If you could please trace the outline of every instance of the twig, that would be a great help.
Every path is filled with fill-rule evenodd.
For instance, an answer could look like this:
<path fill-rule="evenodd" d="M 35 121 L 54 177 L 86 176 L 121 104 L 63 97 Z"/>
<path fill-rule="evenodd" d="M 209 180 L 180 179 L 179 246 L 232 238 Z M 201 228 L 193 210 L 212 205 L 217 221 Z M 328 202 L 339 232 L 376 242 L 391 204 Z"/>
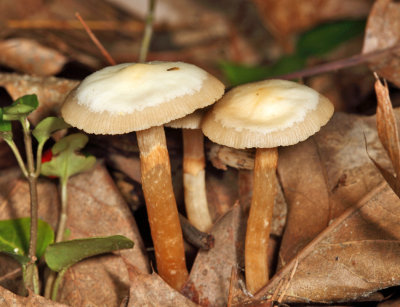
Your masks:
<path fill-rule="evenodd" d="M 69 30 L 81 29 L 82 27 L 81 22 L 74 20 L 60 20 L 42 19 L 40 20 L 7 20 L 7 27 L 14 29 L 36 29 Z M 93 30 L 106 31 L 117 31 L 142 32 L 144 28 L 143 22 L 133 21 L 126 22 L 95 20 L 85 22 L 89 28 Z"/>
<path fill-rule="evenodd" d="M 343 69 L 359 65 L 364 63 L 374 58 L 396 51 L 400 48 L 400 44 L 397 44 L 388 48 L 376 50 L 371 52 L 356 55 L 343 59 L 335 61 L 330 62 L 291 73 L 282 75 L 274 76 L 274 78 L 279 79 L 287 79 L 287 80 L 300 78 L 307 77 L 324 73 Z"/>
<path fill-rule="evenodd" d="M 76 12 L 75 15 L 78 20 L 79 20 L 86 31 L 93 42 L 98 48 L 109 63 L 111 65 L 115 65 L 116 63 L 109 53 L 107 51 L 100 42 L 88 26 L 82 18 L 78 12 Z"/>
<path fill-rule="evenodd" d="M 0 282 L 2 282 L 6 280 L 11 279 L 20 275 L 22 272 L 21 268 L 19 268 L 21 267 L 17 268 L 10 272 L 0 277 Z"/>
<path fill-rule="evenodd" d="M 203 232 L 199 230 L 190 223 L 185 217 L 180 214 L 179 213 L 179 218 L 181 225 L 184 238 L 190 243 L 194 246 L 203 250 L 207 250 L 211 249 L 214 245 L 214 237 L 210 234 Z"/>
<path fill-rule="evenodd" d="M 154 13 L 156 2 L 156 0 L 150 0 L 149 3 L 149 7 L 148 12 L 146 18 L 144 34 L 142 41 L 141 46 L 139 57 L 139 62 L 145 62 L 148 52 L 151 40 L 153 29 L 153 23 Z"/>
<path fill-rule="evenodd" d="M 297 258 L 294 265 L 290 276 L 286 283 L 285 287 L 282 292 L 277 302 L 280 304 L 282 302 L 287 290 L 288 290 L 290 284 L 292 280 L 297 269 L 298 265 L 299 262 Z"/>

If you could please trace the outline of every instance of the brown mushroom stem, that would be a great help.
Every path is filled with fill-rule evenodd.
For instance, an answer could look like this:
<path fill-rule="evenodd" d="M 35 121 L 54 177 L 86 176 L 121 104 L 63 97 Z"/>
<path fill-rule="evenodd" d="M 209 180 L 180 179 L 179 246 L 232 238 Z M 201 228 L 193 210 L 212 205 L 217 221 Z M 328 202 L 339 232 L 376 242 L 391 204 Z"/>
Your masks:
<path fill-rule="evenodd" d="M 268 246 L 273 209 L 276 192 L 276 171 L 278 156 L 277 148 L 263 149 L 259 147 L 256 151 L 254 170 L 253 193 L 247 227 L 245 246 L 245 263 L 246 285 L 249 292 L 254 293 L 267 283 L 269 278 L 268 273 Z"/>
<path fill-rule="evenodd" d="M 188 272 L 186 266 L 182 233 L 172 184 L 170 163 L 166 144 L 166 140 L 163 126 L 159 126 L 136 132 L 140 154 L 142 187 L 145 199 L 154 247 L 157 265 L 158 273 L 169 285 L 178 290 L 182 287 L 188 276 Z"/>
<path fill-rule="evenodd" d="M 182 129 L 184 149 L 183 166 L 183 174 L 184 196 L 187 216 L 190 222 L 197 228 L 202 231 L 208 231 L 212 225 L 212 220 L 209 211 L 206 194 L 205 177 L 204 137 L 202 131 L 199 129 Z"/>

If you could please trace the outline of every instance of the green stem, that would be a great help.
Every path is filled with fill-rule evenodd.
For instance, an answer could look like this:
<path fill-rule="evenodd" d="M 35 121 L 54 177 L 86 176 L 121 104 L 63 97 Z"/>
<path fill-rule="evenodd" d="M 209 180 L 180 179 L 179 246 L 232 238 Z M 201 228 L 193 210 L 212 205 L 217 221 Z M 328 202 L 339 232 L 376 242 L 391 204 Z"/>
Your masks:
<path fill-rule="evenodd" d="M 67 178 L 60 178 L 61 201 L 61 211 L 59 223 L 56 237 L 55 242 L 59 242 L 63 241 L 67 217 Z"/>
<path fill-rule="evenodd" d="M 28 172 L 23 161 L 23 160 L 17 147 L 13 140 L 4 139 L 11 149 L 14 155 L 15 156 L 19 166 L 24 176 L 24 177 L 28 178 Z"/>
<path fill-rule="evenodd" d="M 65 274 L 67 269 L 62 269 L 57 275 L 56 279 L 55 279 L 52 293 L 51 298 L 54 301 L 56 301 L 59 287 L 63 278 L 64 274 Z"/>
<path fill-rule="evenodd" d="M 45 142 L 40 142 L 38 145 L 36 157 L 36 167 L 35 176 L 38 177 L 39 177 L 41 170 L 42 159 L 42 155 L 43 149 Z"/>
<path fill-rule="evenodd" d="M 156 0 L 150 0 L 149 3 L 149 7 L 146 19 L 145 26 L 144 35 L 142 40 L 139 58 L 139 62 L 145 62 L 148 52 L 150 44 L 153 31 L 153 26 L 152 28 L 153 23 L 155 6 L 156 4 Z"/>
<path fill-rule="evenodd" d="M 57 273 L 51 270 L 46 280 L 45 285 L 44 297 L 48 299 L 51 299 L 52 291 L 54 283 L 56 276 Z"/>
<path fill-rule="evenodd" d="M 37 177 L 35 172 L 33 151 L 32 148 L 32 141 L 29 122 L 26 116 L 23 117 L 21 117 L 20 121 L 23 128 L 24 135 L 24 139 L 26 155 L 27 162 L 28 180 L 30 192 L 31 204 L 31 220 L 30 233 L 29 254 L 30 262 L 27 266 L 27 270 L 32 273 L 32 283 L 27 284 L 34 289 L 36 284 L 38 285 L 38 277 L 37 270 L 30 267 L 35 266 L 36 256 L 37 237 L 38 219 L 38 204 L 37 181 Z"/>

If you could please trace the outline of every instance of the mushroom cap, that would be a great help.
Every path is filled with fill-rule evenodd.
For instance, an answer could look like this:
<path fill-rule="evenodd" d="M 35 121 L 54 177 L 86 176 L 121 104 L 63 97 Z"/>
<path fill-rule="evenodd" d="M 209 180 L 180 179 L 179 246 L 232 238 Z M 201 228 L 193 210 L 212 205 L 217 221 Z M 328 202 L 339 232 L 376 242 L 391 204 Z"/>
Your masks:
<path fill-rule="evenodd" d="M 205 116 L 202 122 L 203 133 L 210 139 L 216 143 L 236 148 L 270 148 L 295 144 L 306 139 L 310 136 L 319 131 L 321 126 L 325 125 L 333 114 L 334 109 L 332 104 L 328 99 L 309 87 L 291 81 L 281 80 L 266 80 L 236 87 L 223 96 L 211 109 Z"/>
<path fill-rule="evenodd" d="M 147 129 L 154 126 L 160 126 L 177 118 L 181 118 L 197 109 L 210 105 L 222 96 L 224 92 L 224 85 L 209 73 L 194 65 L 181 62 L 150 62 L 146 63 L 126 63 L 104 68 L 90 75 L 81 82 L 79 86 L 70 92 L 61 108 L 61 115 L 67 123 L 88 133 L 101 134 L 120 134 Z"/>
<path fill-rule="evenodd" d="M 179 118 L 168 123 L 164 125 L 171 128 L 184 129 L 200 129 L 201 127 L 201 122 L 208 108 L 202 108 L 204 109 L 199 109 L 192 113 L 181 118 Z"/>

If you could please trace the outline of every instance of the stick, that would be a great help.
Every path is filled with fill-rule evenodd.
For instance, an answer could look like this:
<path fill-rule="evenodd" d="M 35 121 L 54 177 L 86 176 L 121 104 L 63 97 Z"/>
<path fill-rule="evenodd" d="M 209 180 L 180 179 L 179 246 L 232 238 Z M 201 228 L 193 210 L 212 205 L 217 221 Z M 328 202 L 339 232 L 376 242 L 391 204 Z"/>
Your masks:
<path fill-rule="evenodd" d="M 107 51 L 100 42 L 88 26 L 82 18 L 78 12 L 76 12 L 75 15 L 78 20 L 79 20 L 86 31 L 93 42 L 98 48 L 101 52 L 102 54 L 111 65 L 115 65 L 116 63 L 109 53 Z"/>

